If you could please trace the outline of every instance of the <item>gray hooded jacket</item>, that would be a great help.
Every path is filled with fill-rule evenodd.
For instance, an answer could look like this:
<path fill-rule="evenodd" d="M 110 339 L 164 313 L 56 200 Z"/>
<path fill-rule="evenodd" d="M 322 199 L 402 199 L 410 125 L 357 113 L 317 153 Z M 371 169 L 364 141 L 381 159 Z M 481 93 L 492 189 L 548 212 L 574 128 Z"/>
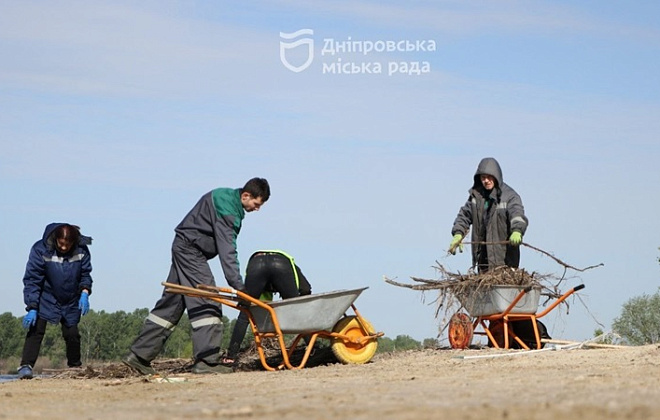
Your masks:
<path fill-rule="evenodd" d="M 479 164 L 474 177 L 473 185 L 469 192 L 469 197 L 466 203 L 459 211 L 452 228 L 452 235 L 459 234 L 465 237 L 472 224 L 471 242 L 498 242 L 507 241 L 512 231 L 517 231 L 524 235 L 528 225 L 528 220 L 525 215 L 522 201 L 520 197 L 513 189 L 503 182 L 502 172 L 499 163 L 493 158 L 483 158 Z M 478 266 L 481 271 L 505 265 L 518 268 L 520 259 L 520 251 L 518 246 L 502 245 L 472 245 L 472 252 L 473 266 Z M 483 186 L 480 179 L 481 174 L 492 175 L 496 180 L 497 184 L 491 191 L 487 191 Z"/>

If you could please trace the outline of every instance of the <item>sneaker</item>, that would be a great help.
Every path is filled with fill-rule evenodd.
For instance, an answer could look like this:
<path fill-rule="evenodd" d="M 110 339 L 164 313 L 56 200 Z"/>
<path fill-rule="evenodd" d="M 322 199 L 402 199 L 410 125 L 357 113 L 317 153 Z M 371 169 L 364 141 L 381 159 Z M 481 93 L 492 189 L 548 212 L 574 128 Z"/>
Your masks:
<path fill-rule="evenodd" d="M 139 373 L 143 375 L 152 375 L 156 374 L 155 368 L 151 367 L 150 363 L 142 361 L 139 357 L 131 352 L 121 361 L 126 365 Z"/>
<path fill-rule="evenodd" d="M 197 374 L 202 374 L 221 373 L 219 374 L 233 373 L 233 369 L 230 367 L 224 366 L 221 364 L 214 365 L 210 365 L 203 361 L 198 361 L 193 365 L 192 369 L 192 373 Z"/>
<path fill-rule="evenodd" d="M 21 379 L 32 379 L 33 377 L 33 373 L 32 369 L 30 365 L 23 365 L 19 367 L 18 372 L 18 378 Z"/>

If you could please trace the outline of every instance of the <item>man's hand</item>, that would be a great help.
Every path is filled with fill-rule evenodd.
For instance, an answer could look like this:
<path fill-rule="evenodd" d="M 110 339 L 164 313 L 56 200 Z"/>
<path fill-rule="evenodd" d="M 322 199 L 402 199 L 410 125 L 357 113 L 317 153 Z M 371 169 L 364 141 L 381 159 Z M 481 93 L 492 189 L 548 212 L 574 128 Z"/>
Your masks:
<path fill-rule="evenodd" d="M 463 250 L 463 245 L 461 241 L 462 241 L 463 237 L 461 234 L 455 234 L 450 244 L 448 252 L 455 256 L 456 252 L 457 246 L 462 254 Z"/>
<path fill-rule="evenodd" d="M 512 232 L 509 238 L 509 243 L 514 246 L 518 246 L 521 244 L 522 240 L 522 235 L 520 232 L 516 231 L 515 231 L 513 232 Z"/>

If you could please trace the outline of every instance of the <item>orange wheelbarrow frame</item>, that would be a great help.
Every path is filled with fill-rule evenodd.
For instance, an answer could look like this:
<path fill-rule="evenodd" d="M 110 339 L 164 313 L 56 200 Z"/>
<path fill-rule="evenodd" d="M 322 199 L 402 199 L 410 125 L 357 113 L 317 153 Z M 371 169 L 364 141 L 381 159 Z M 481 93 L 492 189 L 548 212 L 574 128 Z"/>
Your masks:
<path fill-rule="evenodd" d="M 273 371 L 287 369 L 300 369 L 304 368 L 313 349 L 314 344 L 319 337 L 331 339 L 333 343 L 333 352 L 337 356 L 336 346 L 340 348 L 340 354 L 348 355 L 339 359 L 345 363 L 364 363 L 369 360 L 352 361 L 350 354 L 355 352 L 358 356 L 366 351 L 370 353 L 365 356 L 370 360 L 377 345 L 376 339 L 385 334 L 381 332 L 375 332 L 369 322 L 361 316 L 354 304 L 350 305 L 355 315 L 351 316 L 345 315 L 339 319 L 331 331 L 326 330 L 306 331 L 297 334 L 291 344 L 287 347 L 276 311 L 270 304 L 254 298 L 243 292 L 230 288 L 205 285 L 200 285 L 196 288 L 189 287 L 171 283 L 162 282 L 166 292 L 186 295 L 192 297 L 209 299 L 242 312 L 247 315 L 262 366 L 268 371 Z M 276 366 L 268 365 L 263 347 L 263 343 L 265 338 L 276 338 L 282 354 L 282 362 Z M 250 307 L 257 307 L 267 311 L 274 331 L 260 331 L 258 323 Z M 298 366 L 291 363 L 291 357 L 295 349 L 304 337 L 309 337 L 304 355 Z M 240 303 L 249 302 L 250 306 Z"/>
<path fill-rule="evenodd" d="M 469 347 L 473 334 L 486 335 L 495 348 L 509 349 L 513 339 L 522 349 L 530 350 L 530 348 L 514 331 L 508 323 L 523 320 L 530 320 L 533 328 L 536 349 L 542 349 L 542 342 L 538 327 L 537 320 L 545 316 L 574 293 L 584 288 L 584 283 L 571 289 L 562 295 L 548 307 L 540 313 L 511 313 L 521 299 L 532 290 L 532 285 L 522 289 L 505 310 L 499 313 L 477 316 L 471 323 L 467 314 L 460 312 L 453 315 L 449 323 L 449 340 L 452 348 L 465 348 Z M 496 325 L 503 328 L 503 344 L 501 347 L 490 328 Z M 484 331 L 475 331 L 480 325 Z"/>

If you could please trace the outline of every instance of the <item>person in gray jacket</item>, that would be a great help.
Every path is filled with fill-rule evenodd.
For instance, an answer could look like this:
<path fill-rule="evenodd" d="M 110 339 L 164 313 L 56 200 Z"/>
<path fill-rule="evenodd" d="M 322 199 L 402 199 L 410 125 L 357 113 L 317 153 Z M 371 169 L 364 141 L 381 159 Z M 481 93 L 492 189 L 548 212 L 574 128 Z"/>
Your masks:
<path fill-rule="evenodd" d="M 523 203 L 520 197 L 513 188 L 503 182 L 502 170 L 496 159 L 489 157 L 481 160 L 477 168 L 467 202 L 459 211 L 452 228 L 453 237 L 449 247 L 449 252 L 454 255 L 457 248 L 462 252 L 463 248 L 462 241 L 472 225 L 471 246 L 473 267 L 477 267 L 478 272 L 485 272 L 496 267 L 505 266 L 518 268 L 520 260 L 520 251 L 519 247 L 528 225 L 528 220 L 525 215 Z"/>
<path fill-rule="evenodd" d="M 240 273 L 236 247 L 236 240 L 246 212 L 257 211 L 270 197 L 270 188 L 266 179 L 254 178 L 247 182 L 243 188 L 217 188 L 204 195 L 175 229 L 175 238 L 172 245 L 172 262 L 167 282 L 195 288 L 200 284 L 216 286 L 208 261 L 218 255 L 227 284 L 235 289 L 246 291 Z M 164 292 L 148 316 L 140 333 L 133 343 L 129 353 L 122 362 L 144 375 L 155 374 L 151 362 L 161 351 L 173 330 L 186 309 L 192 328 L 193 356 L 194 360 L 193 373 L 228 373 L 232 370 L 220 364 L 220 349 L 223 330 L 221 304 L 211 300 Z"/>

